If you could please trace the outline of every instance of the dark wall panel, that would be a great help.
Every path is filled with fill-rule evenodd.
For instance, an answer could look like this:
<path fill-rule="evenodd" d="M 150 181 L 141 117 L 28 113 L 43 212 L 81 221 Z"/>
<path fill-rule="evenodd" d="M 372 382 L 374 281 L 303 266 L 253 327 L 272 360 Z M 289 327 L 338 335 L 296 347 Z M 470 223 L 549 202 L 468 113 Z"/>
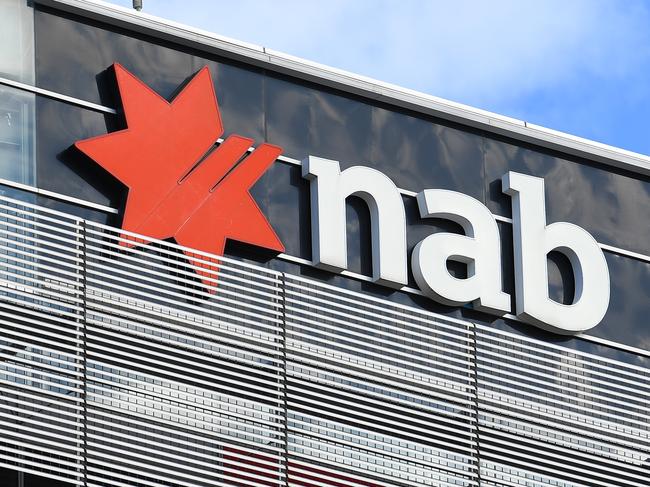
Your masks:
<path fill-rule="evenodd" d="M 491 210 L 497 214 L 511 216 L 510 198 L 501 192 L 500 177 L 510 170 L 545 178 L 547 222 L 565 221 L 577 224 L 590 232 L 599 242 L 621 247 L 628 250 L 650 254 L 650 219 L 648 211 L 650 207 L 650 181 L 646 178 L 624 174 L 591 164 L 587 160 L 579 163 L 556 156 L 497 140 L 486 139 L 485 154 L 485 182 L 488 196 L 487 203 Z"/>
<path fill-rule="evenodd" d="M 114 129 L 116 116 L 105 115 L 46 98 L 36 97 L 36 130 L 37 182 L 40 188 L 61 193 L 104 205 L 118 205 L 124 193 L 113 177 L 80 153 L 72 146 L 76 141 L 102 134 Z"/>
<path fill-rule="evenodd" d="M 459 191 L 483 201 L 485 197 L 483 183 L 483 154 L 484 138 L 476 134 L 440 124 L 433 121 L 381 107 L 375 107 L 373 111 L 373 134 L 370 164 L 390 176 L 399 187 L 414 191 L 420 191 L 427 188 L 438 188 Z"/>
<path fill-rule="evenodd" d="M 121 64 L 164 98 L 170 100 L 189 79 L 204 66 L 209 66 L 225 124 L 226 133 L 243 132 L 259 141 L 264 137 L 263 77 L 260 70 L 246 69 L 216 62 L 208 58 L 161 45 L 139 37 L 66 18 L 44 11 L 37 10 L 35 16 L 36 48 L 36 83 L 40 87 L 87 101 L 118 107 L 119 103 L 114 75 L 110 67 L 115 63 Z"/>

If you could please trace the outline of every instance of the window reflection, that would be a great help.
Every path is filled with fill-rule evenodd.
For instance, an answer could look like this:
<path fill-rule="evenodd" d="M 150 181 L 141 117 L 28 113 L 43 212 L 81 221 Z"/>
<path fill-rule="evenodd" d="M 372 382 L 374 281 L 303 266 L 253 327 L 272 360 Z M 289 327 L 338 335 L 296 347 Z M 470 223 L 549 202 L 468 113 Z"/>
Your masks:
<path fill-rule="evenodd" d="M 27 5 L 27 0 L 3 0 L 0 4 L 0 76 L 6 78 L 29 84 L 34 84 L 34 42 L 33 9 Z"/>
<path fill-rule="evenodd" d="M 0 85 L 0 178 L 26 184 L 34 184 L 34 135 L 33 131 L 35 95 Z"/>
<path fill-rule="evenodd" d="M 34 108 L 34 95 L 0 85 L 0 178 L 27 184 L 34 184 L 33 154 L 34 140 L 33 132 Z M 27 5 L 26 0 L 3 0 L 0 4 L 0 77 L 33 85 L 35 80 L 34 59 L 33 9 Z"/>

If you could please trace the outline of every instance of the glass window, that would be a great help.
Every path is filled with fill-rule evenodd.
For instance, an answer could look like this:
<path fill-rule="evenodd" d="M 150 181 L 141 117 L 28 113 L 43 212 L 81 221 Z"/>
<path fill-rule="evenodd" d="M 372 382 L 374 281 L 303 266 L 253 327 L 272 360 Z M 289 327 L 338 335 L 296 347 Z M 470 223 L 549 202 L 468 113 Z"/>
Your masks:
<path fill-rule="evenodd" d="M 10 87 L 5 84 L 0 84 L 0 178 L 31 185 L 35 185 L 34 154 L 34 103 L 35 95 Z M 26 0 L 0 0 L 0 77 L 29 84 L 34 84 L 34 42 L 33 9 L 27 5 Z"/>
<path fill-rule="evenodd" d="M 0 178 L 27 184 L 34 184 L 34 133 L 33 129 L 34 113 L 34 103 L 35 95 L 9 87 L 0 85 Z"/>
<path fill-rule="evenodd" d="M 27 5 L 27 0 L 0 0 L 0 77 L 8 78 L 30 84 L 34 84 L 34 42 L 33 9 Z"/>

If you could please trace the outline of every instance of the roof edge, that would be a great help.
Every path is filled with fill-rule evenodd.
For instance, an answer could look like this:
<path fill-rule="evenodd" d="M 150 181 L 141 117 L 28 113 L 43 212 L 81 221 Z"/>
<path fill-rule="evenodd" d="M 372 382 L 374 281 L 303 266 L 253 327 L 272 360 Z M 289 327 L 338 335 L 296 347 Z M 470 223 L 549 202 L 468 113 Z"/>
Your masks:
<path fill-rule="evenodd" d="M 34 0 L 35 3 L 100 21 L 109 24 L 208 52 L 328 87 L 475 128 L 572 155 L 645 176 L 650 176 L 650 157 L 640 154 L 532 124 L 519 120 L 447 100 L 306 60 L 256 45 L 239 41 L 133 10 L 97 0 Z"/>

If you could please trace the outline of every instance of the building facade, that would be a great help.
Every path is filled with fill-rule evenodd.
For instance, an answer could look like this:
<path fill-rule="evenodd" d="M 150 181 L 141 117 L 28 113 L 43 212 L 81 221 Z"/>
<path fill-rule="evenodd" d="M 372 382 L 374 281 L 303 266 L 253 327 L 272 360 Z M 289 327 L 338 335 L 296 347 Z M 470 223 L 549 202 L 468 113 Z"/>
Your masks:
<path fill-rule="evenodd" d="M 478 486 L 650 486 L 650 158 L 309 63 L 265 48 L 240 43 L 93 0 L 0 0 L 0 473 L 1 486 L 224 486 L 359 487 Z"/>

